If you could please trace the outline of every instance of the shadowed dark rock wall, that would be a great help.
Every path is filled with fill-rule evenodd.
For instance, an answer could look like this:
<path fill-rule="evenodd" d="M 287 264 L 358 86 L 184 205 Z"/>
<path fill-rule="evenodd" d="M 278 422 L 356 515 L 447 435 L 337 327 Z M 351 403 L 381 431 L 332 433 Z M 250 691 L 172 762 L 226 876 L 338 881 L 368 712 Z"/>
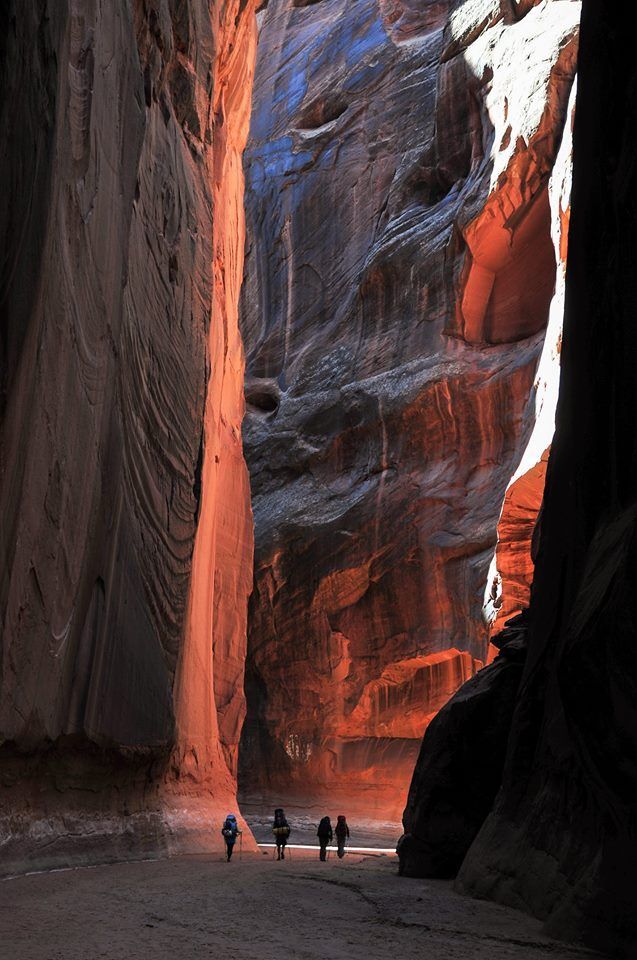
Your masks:
<path fill-rule="evenodd" d="M 0 18 L 2 52 L 0 98 L 0 196 L 2 416 L 0 439 L 0 846 L 4 871 L 30 858 L 49 865 L 74 854 L 90 859 L 165 844 L 185 833 L 207 832 L 234 795 L 234 774 L 241 721 L 246 602 L 251 580 L 251 521 L 247 478 L 241 447 L 243 356 L 237 329 L 237 301 L 242 269 L 243 227 L 241 153 L 247 131 L 255 39 L 252 4 L 178 0 L 133 0 L 104 4 L 93 0 L 5 3 Z"/>
<path fill-rule="evenodd" d="M 399 873 L 409 876 L 450 878 L 456 875 L 470 846 L 491 809 L 501 783 L 506 751 L 507 736 L 522 675 L 526 651 L 526 629 L 521 616 L 511 621 L 495 640 L 501 651 L 496 659 L 460 688 L 431 722 L 424 737 L 410 788 L 404 819 L 405 833 L 399 841 Z"/>
<path fill-rule="evenodd" d="M 637 684 L 635 670 L 637 539 L 637 335 L 635 326 L 637 249 L 635 240 L 637 173 L 635 162 L 637 70 L 631 36 L 621 29 L 616 9 L 597 0 L 583 3 L 577 106 L 574 134 L 574 166 L 561 381 L 555 436 L 549 463 L 536 570 L 531 599 L 528 653 L 511 728 L 502 782 L 495 803 L 462 864 L 457 883 L 460 891 L 499 900 L 545 917 L 547 931 L 559 937 L 580 939 L 618 957 L 634 958 L 637 941 Z M 441 769 L 433 762 L 417 771 L 411 794 L 430 795 Z M 457 724 L 448 727 L 447 749 L 453 756 L 464 735 Z M 414 842 L 408 872 L 418 872 L 424 862 Z M 454 827 L 454 804 L 450 805 L 443 830 Z M 407 828 L 416 833 L 425 828 L 412 819 Z M 472 715 L 467 711 L 468 735 L 473 730 Z"/>
<path fill-rule="evenodd" d="M 637 568 L 637 380 L 635 194 L 637 190 L 635 116 L 637 72 L 631 38 L 621 29 L 615 10 L 598 0 L 584 0 L 578 98 L 574 138 L 574 168 L 562 374 L 556 434 L 549 465 L 536 578 L 533 585 L 529 655 L 511 735 L 503 788 L 460 873 L 460 889 L 523 906 L 547 918 L 547 930 L 562 937 L 580 936 L 605 950 L 633 958 L 637 941 L 637 689 L 634 652 L 637 623 L 635 576 Z"/>
<path fill-rule="evenodd" d="M 399 817 L 423 729 L 443 703 L 486 658 L 488 635 L 483 606 L 505 489 L 520 461 L 536 417 L 536 375 L 556 274 L 548 187 L 561 138 L 575 64 L 578 4 L 563 2 L 512 5 L 489 1 L 431 3 L 333 0 L 304 5 L 272 0 L 262 12 L 251 133 L 246 155 L 248 246 L 241 321 L 247 356 L 245 448 L 251 474 L 256 541 L 254 594 L 251 600 L 247 673 L 248 716 L 242 744 L 241 783 L 246 795 L 285 790 L 305 801 L 328 789 L 367 809 Z"/>

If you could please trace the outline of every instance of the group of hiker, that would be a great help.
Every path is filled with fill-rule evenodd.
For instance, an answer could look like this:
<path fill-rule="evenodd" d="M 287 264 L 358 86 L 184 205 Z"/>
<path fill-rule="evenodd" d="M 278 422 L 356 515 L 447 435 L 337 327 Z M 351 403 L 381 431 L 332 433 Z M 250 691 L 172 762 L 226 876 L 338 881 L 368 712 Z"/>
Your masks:
<path fill-rule="evenodd" d="M 333 832 L 329 816 L 324 816 L 319 823 L 317 831 L 317 835 L 319 839 L 320 851 L 320 860 L 325 862 L 328 843 L 332 841 L 335 834 L 337 845 L 337 854 L 340 860 L 344 856 L 346 843 L 349 838 L 349 830 L 346 819 L 344 815 L 338 815 L 335 829 Z"/>
<path fill-rule="evenodd" d="M 333 831 L 330 816 L 324 816 L 318 824 L 317 833 L 320 851 L 319 856 L 321 861 L 325 861 L 327 857 L 327 845 L 332 842 L 335 835 L 337 844 L 337 854 L 339 858 L 343 858 L 347 841 L 350 835 L 345 815 L 338 815 L 335 829 Z M 277 860 L 285 859 L 285 849 L 290 835 L 291 829 L 282 808 L 275 808 L 274 819 L 272 830 L 275 838 L 277 853 Z"/>
<path fill-rule="evenodd" d="M 342 859 L 345 854 L 345 847 L 350 835 L 345 815 L 339 815 L 333 831 L 330 816 L 324 816 L 318 824 L 317 833 L 320 851 L 319 856 L 321 861 L 327 860 L 327 847 L 336 838 L 338 858 Z M 277 853 L 277 860 L 284 860 L 286 847 L 291 831 L 288 821 L 282 808 L 275 808 L 272 830 L 274 836 Z M 225 841 L 227 861 L 231 860 L 235 844 L 241 833 L 234 814 L 228 814 L 221 831 Z"/>

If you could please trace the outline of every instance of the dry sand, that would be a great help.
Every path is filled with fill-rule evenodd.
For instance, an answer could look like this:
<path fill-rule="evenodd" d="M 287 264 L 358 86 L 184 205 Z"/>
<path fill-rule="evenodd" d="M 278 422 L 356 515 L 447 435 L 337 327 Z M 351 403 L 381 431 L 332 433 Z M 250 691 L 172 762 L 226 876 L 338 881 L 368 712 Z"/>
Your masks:
<path fill-rule="evenodd" d="M 562 945 L 541 935 L 538 921 L 496 905 L 459 897 L 447 882 L 409 880 L 396 876 L 396 858 L 348 854 L 342 863 L 332 856 L 327 863 L 320 863 L 316 855 L 292 851 L 292 858 L 278 864 L 269 853 L 245 855 L 229 864 L 212 855 L 156 862 L 128 863 L 22 877 L 0 883 L 0 957 L 4 960 L 180 960 L 211 958 L 226 960 L 280 960 L 289 957 L 322 960 L 515 960 L 526 958 L 569 960 L 595 956 L 587 951 Z"/>

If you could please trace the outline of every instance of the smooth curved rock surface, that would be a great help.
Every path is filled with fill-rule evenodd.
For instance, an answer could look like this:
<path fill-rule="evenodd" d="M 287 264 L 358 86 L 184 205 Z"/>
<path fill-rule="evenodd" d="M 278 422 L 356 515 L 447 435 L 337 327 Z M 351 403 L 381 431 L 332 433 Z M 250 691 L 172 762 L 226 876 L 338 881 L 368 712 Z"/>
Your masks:
<path fill-rule="evenodd" d="M 504 494 L 531 435 L 535 414 L 535 382 L 555 281 L 549 182 L 560 143 L 575 66 L 579 4 L 569 2 L 505 5 L 492 1 L 418 3 L 394 0 L 329 1 L 303 5 L 271 0 L 262 11 L 251 133 L 246 153 L 248 244 L 241 321 L 247 356 L 245 451 L 251 475 L 256 539 L 254 594 L 251 599 L 247 675 L 248 716 L 241 750 L 240 783 L 246 794 L 341 795 L 351 803 L 399 817 L 424 726 L 441 701 L 422 699 L 419 683 L 403 687 L 405 716 L 414 716 L 413 725 L 397 721 L 387 678 L 408 664 L 456 651 L 472 665 L 486 660 L 489 628 L 483 605 Z M 464 674 L 449 659 L 448 694 Z"/>
<path fill-rule="evenodd" d="M 541 538 L 530 607 L 531 621 L 528 658 L 511 735 L 503 785 L 493 810 L 466 858 L 459 879 L 461 890 L 523 907 L 546 919 L 546 929 L 555 936 L 584 939 L 610 955 L 633 958 L 637 941 L 637 753 L 637 689 L 635 657 L 637 531 L 636 420 L 637 379 L 635 197 L 637 189 L 634 102 L 624 94 L 635 89 L 637 70 L 631 34 L 620 28 L 615 11 L 607 4 L 584 0 L 574 146 L 573 188 L 562 361 L 562 379 L 541 524 Z"/>
<path fill-rule="evenodd" d="M 252 3 L 196 0 L 129 0 L 117 4 L 82 1 L 6 3 L 0 16 L 2 129 L 0 222 L 2 327 L 0 658 L 0 837 L 3 870 L 168 848 L 192 839 L 218 843 L 218 819 L 235 800 L 234 770 L 244 706 L 242 690 L 247 595 L 250 589 L 252 539 L 248 481 L 241 446 L 243 356 L 237 328 L 237 302 L 242 269 L 244 225 L 241 155 L 247 131 L 256 35 Z"/>

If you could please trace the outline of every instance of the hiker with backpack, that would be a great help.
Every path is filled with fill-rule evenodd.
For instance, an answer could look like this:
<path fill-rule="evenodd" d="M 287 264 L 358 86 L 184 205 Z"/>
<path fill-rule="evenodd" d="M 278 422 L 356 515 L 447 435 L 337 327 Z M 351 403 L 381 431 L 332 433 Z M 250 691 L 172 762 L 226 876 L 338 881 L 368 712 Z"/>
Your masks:
<path fill-rule="evenodd" d="M 285 816 L 283 808 L 276 808 L 274 812 L 274 820 L 272 829 L 275 839 L 277 854 L 277 860 L 285 859 L 285 847 L 290 834 L 290 827 Z"/>
<path fill-rule="evenodd" d="M 344 857 L 345 851 L 345 845 L 350 835 L 345 815 L 339 815 L 337 818 L 337 824 L 335 830 L 337 845 L 337 854 L 340 860 Z"/>
<path fill-rule="evenodd" d="M 224 838 L 226 846 L 226 857 L 228 863 L 231 860 L 235 843 L 238 837 L 243 832 L 239 829 L 235 814 L 230 813 L 227 816 L 222 828 L 221 832 Z"/>
<path fill-rule="evenodd" d="M 333 838 L 333 833 L 329 816 L 324 816 L 319 823 L 317 831 L 320 847 L 320 860 L 325 862 L 326 858 L 327 847 Z"/>

